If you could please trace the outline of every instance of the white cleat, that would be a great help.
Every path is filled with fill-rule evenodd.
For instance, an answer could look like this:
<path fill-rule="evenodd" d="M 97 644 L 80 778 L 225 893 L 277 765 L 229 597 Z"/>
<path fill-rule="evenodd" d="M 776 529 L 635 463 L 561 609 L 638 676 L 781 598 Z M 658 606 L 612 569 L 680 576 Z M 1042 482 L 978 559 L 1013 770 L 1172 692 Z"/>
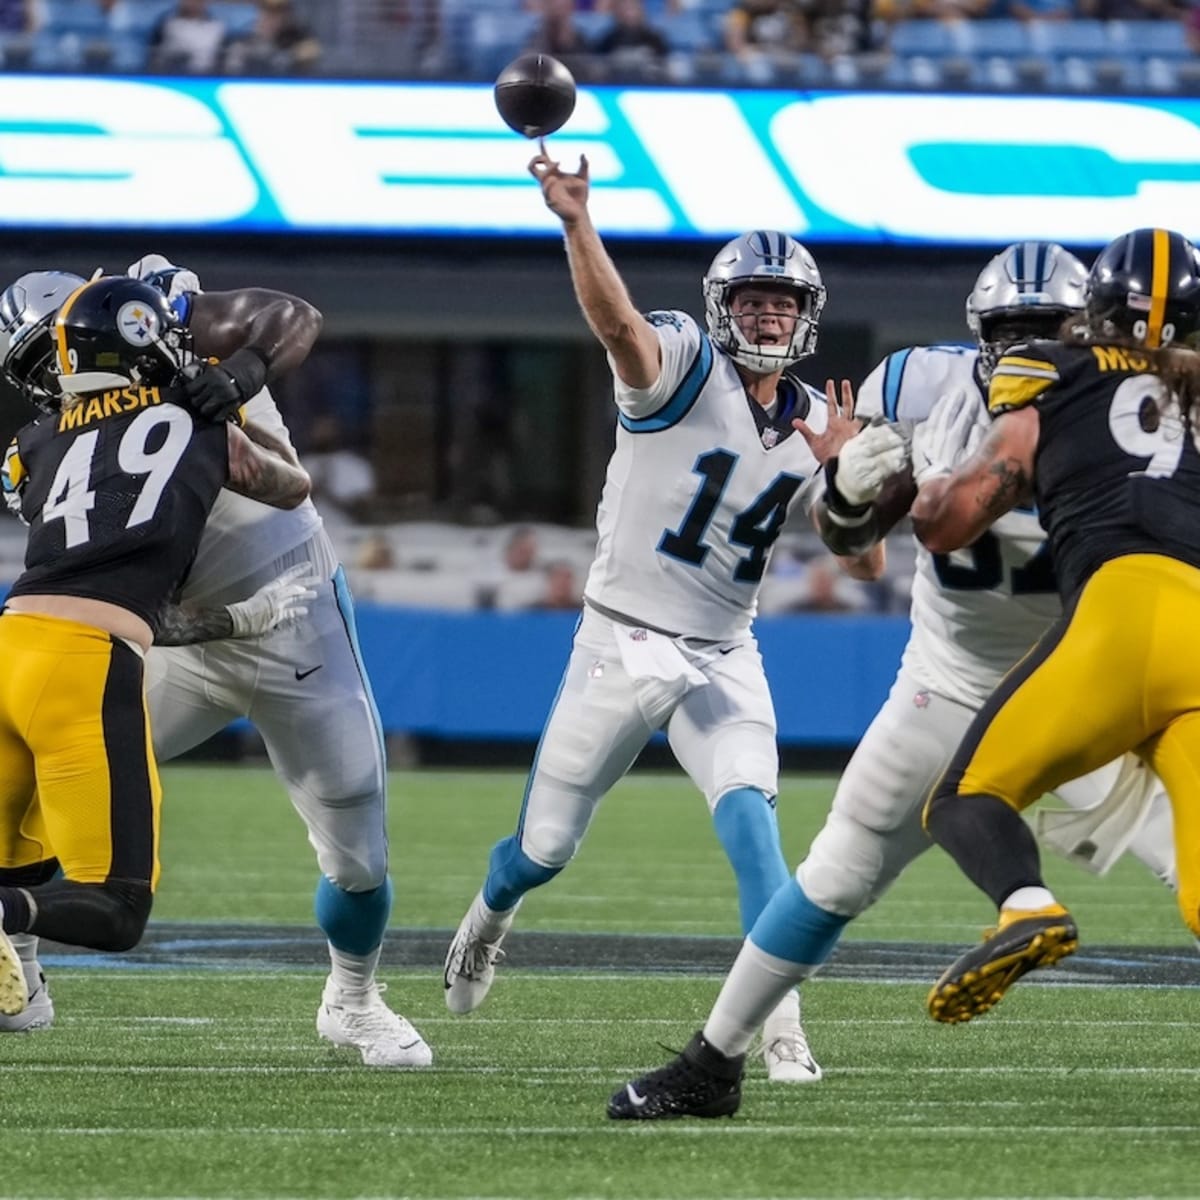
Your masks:
<path fill-rule="evenodd" d="M 327 981 L 316 1021 L 318 1034 L 335 1045 L 356 1047 L 366 1066 L 390 1068 L 419 1068 L 431 1066 L 433 1059 L 432 1050 L 408 1020 L 390 1010 L 381 998 L 386 984 L 374 983 L 362 991 L 337 988 Z"/>
<path fill-rule="evenodd" d="M 444 966 L 444 992 L 447 1008 L 453 1013 L 464 1014 L 475 1010 L 485 999 L 493 983 L 496 964 L 504 953 L 500 947 L 508 925 L 491 941 L 485 940 L 474 923 L 475 903 L 462 920 L 449 947 Z"/>
<path fill-rule="evenodd" d="M 813 1057 L 802 1027 L 798 1024 L 773 1031 L 763 1048 L 763 1055 L 770 1081 L 786 1083 L 809 1083 L 819 1081 L 822 1077 L 822 1070 Z"/>
<path fill-rule="evenodd" d="M 44 974 L 37 961 L 22 963 L 28 996 L 27 1005 L 22 1011 L 14 1015 L 0 1014 L 0 1033 L 29 1032 L 49 1028 L 53 1024 L 55 1013 Z"/>
<path fill-rule="evenodd" d="M 26 1009 L 29 999 L 29 991 L 23 966 L 17 951 L 9 937 L 0 926 L 0 1014 L 10 1017 L 15 1017 Z M 3 914 L 0 908 L 0 919 Z"/>

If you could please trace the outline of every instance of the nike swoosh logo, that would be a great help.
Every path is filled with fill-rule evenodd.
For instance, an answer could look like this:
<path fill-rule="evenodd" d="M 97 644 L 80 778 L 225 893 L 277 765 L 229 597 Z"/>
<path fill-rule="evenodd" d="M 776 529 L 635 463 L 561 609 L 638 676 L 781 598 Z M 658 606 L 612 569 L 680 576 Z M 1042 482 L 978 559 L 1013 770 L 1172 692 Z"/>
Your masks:
<path fill-rule="evenodd" d="M 647 1103 L 648 1097 L 641 1096 L 637 1093 L 632 1084 L 626 1084 L 626 1091 L 630 1102 L 634 1107 L 639 1109 Z"/>
<path fill-rule="evenodd" d="M 723 657 L 731 653 L 739 647 L 735 645 L 725 648 L 720 648 L 719 652 Z"/>
<path fill-rule="evenodd" d="M 319 664 L 319 665 L 304 671 L 296 669 L 295 674 L 295 678 L 297 681 L 301 681 L 320 669 L 323 664 Z"/>

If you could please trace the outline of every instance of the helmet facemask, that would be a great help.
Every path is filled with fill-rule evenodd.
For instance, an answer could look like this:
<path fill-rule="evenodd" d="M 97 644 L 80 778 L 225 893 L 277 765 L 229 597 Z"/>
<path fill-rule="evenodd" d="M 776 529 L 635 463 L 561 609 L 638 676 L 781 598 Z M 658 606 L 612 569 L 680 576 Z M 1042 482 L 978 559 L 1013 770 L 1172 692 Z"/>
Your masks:
<path fill-rule="evenodd" d="M 734 239 L 719 251 L 702 283 L 708 331 L 714 343 L 738 364 L 755 375 L 772 375 L 815 352 L 819 321 L 826 294 L 818 269 L 809 252 L 790 236 L 776 231 L 756 231 Z M 733 311 L 734 297 L 741 289 L 752 287 L 790 292 L 796 300 L 797 314 L 774 314 L 774 322 L 783 327 L 794 321 L 790 334 L 778 341 L 760 342 L 753 339 L 757 324 L 744 315 L 740 324 Z M 766 308 L 758 319 L 772 315 Z"/>
<path fill-rule="evenodd" d="M 1055 339 L 1060 335 L 1064 322 L 1079 310 L 1049 306 L 1035 306 L 1020 310 L 1003 310 L 989 314 L 979 322 L 978 338 L 980 375 L 984 382 L 989 381 L 999 359 L 1013 346 L 1035 339 Z"/>

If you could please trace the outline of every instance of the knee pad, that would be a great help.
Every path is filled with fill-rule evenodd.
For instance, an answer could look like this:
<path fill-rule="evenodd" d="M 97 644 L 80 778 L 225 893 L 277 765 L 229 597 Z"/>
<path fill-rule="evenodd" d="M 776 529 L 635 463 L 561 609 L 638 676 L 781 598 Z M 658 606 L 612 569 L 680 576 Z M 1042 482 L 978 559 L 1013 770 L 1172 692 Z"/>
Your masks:
<path fill-rule="evenodd" d="M 814 840 L 806 857 L 797 870 L 796 877 L 806 895 L 820 908 L 848 917 L 856 917 L 868 908 L 876 897 L 884 863 L 883 840 L 880 834 L 834 812 Z"/>
<path fill-rule="evenodd" d="M 577 852 L 581 837 L 564 823 L 542 819 L 535 825 L 526 825 L 522 831 L 520 841 L 521 849 L 538 864 L 553 869 L 560 869 L 568 864 Z"/>

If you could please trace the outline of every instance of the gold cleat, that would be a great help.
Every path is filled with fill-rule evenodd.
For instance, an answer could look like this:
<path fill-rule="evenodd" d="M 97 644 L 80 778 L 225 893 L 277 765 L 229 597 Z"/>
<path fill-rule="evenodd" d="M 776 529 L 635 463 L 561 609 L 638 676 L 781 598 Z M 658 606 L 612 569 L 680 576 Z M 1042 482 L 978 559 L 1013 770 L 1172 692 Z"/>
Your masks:
<path fill-rule="evenodd" d="M 938 980 L 927 998 L 927 1008 L 932 1019 L 945 1023 L 965 1022 L 990 1010 L 1023 975 L 1032 970 L 1053 965 L 1078 949 L 1078 932 L 1074 920 L 1064 907 L 1055 904 L 1036 910 L 1001 910 L 998 926 L 986 936 L 982 943 L 961 955 Z"/>
<path fill-rule="evenodd" d="M 22 1012 L 28 1004 L 28 988 L 23 968 L 16 950 L 7 934 L 0 928 L 0 1014 L 14 1016 Z"/>

